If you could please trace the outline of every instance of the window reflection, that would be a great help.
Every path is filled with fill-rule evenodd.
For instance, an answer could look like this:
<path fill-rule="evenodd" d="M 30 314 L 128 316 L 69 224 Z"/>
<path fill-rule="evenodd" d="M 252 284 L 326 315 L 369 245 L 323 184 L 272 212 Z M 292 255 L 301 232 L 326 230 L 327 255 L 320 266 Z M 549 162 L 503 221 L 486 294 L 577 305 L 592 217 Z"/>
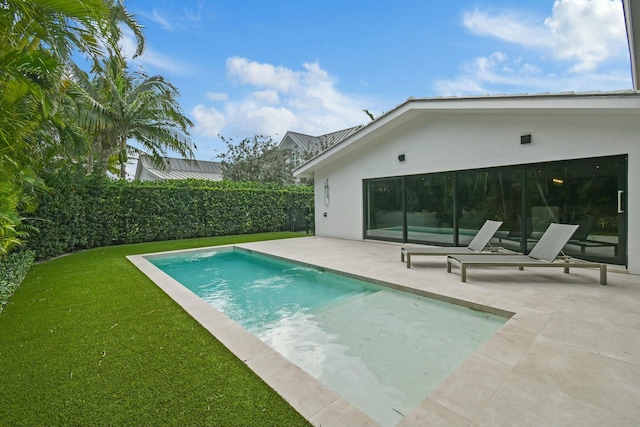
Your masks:
<path fill-rule="evenodd" d="M 386 240 L 402 240 L 404 231 L 403 210 L 403 205 L 402 178 L 392 178 L 390 179 L 384 179 L 368 181 L 365 188 L 366 200 L 366 219 L 365 236 L 371 238 L 376 238 Z"/>
<path fill-rule="evenodd" d="M 454 244 L 453 225 L 453 173 L 440 173 L 407 177 L 406 185 L 407 203 L 407 237 L 409 241 L 424 242 L 446 245 Z"/>
<path fill-rule="evenodd" d="M 365 181 L 365 238 L 445 245 L 466 246 L 487 219 L 503 221 L 503 225 L 491 243 L 514 250 L 528 252 L 552 222 L 579 224 L 579 228 L 564 249 L 565 254 L 596 261 L 624 264 L 626 260 L 626 243 L 622 239 L 626 234 L 626 216 L 619 213 L 619 204 L 625 201 L 627 156 L 615 156 L 603 158 L 584 159 L 538 164 L 418 175 L 370 180 Z"/>

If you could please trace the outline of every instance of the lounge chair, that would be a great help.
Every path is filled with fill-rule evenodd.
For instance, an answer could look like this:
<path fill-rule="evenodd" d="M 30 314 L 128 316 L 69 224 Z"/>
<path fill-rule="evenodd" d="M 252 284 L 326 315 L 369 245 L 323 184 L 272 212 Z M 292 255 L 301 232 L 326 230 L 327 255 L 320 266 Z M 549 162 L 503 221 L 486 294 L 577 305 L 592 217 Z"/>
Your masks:
<path fill-rule="evenodd" d="M 487 220 L 477 233 L 467 247 L 439 247 L 401 248 L 401 261 L 404 262 L 406 256 L 407 269 L 411 267 L 411 256 L 445 256 L 453 254 L 478 254 L 482 252 L 501 225 L 503 221 L 497 221 Z"/>
<path fill-rule="evenodd" d="M 575 225 L 552 223 L 545 232 L 528 255 L 502 255 L 498 254 L 488 255 L 450 255 L 447 259 L 447 272 L 451 272 L 452 264 L 461 268 L 461 281 L 466 283 L 466 272 L 469 267 L 510 267 L 517 266 L 521 271 L 525 267 L 555 267 L 564 268 L 565 273 L 569 273 L 569 268 L 600 268 L 600 284 L 607 285 L 607 277 L 606 264 L 595 263 L 563 257 L 557 259 L 565 245 L 579 226 Z"/>
<path fill-rule="evenodd" d="M 591 234 L 596 222 L 595 217 L 589 216 L 577 220 L 579 227 L 567 244 L 572 245 L 580 246 L 581 254 L 585 254 L 586 248 L 601 247 L 613 247 L 614 255 L 616 258 L 618 254 L 618 243 L 601 241 L 592 238 Z"/>

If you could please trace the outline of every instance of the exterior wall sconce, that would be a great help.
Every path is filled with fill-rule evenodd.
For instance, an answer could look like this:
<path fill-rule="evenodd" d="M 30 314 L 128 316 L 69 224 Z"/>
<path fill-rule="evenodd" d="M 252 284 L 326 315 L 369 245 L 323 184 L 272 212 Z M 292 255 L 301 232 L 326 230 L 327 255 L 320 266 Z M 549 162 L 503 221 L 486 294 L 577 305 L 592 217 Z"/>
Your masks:
<path fill-rule="evenodd" d="M 324 205 L 327 207 L 329 204 L 330 199 L 329 192 L 329 182 L 327 177 L 324 182 Z M 326 216 L 326 212 L 325 215 L 323 216 Z"/>
<path fill-rule="evenodd" d="M 529 144 L 532 142 L 531 135 L 532 134 L 527 134 L 529 135 L 521 135 L 520 143 L 523 144 Z"/>
<path fill-rule="evenodd" d="M 405 154 L 402 154 L 398 155 L 398 161 L 403 162 L 405 161 Z"/>

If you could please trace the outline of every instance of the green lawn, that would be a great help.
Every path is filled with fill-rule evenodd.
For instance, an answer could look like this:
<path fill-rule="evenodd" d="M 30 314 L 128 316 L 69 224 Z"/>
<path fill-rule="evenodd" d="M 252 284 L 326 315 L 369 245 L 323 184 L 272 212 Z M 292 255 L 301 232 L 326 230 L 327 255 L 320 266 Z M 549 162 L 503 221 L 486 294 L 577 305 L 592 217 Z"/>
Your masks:
<path fill-rule="evenodd" d="M 294 426 L 310 424 L 145 276 L 126 260 L 126 255 L 215 245 L 301 236 L 295 233 L 268 233 L 263 234 L 197 239 L 107 247 L 84 251 L 35 265 L 0 316 L 0 425 L 13 426 L 75 425 L 90 426 Z"/>

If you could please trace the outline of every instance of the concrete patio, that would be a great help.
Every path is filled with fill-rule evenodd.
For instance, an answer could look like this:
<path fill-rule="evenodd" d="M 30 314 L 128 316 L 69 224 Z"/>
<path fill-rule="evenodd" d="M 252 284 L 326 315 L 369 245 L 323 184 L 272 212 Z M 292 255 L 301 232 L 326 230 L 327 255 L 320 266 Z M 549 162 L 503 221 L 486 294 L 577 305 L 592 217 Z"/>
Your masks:
<path fill-rule="evenodd" d="M 400 422 L 397 426 L 600 426 L 605 425 L 640 426 L 640 322 L 640 277 L 627 274 L 622 267 L 611 266 L 608 286 L 599 285 L 598 270 L 575 269 L 568 276 L 559 269 L 532 269 L 520 271 L 516 268 L 469 269 L 467 283 L 461 283 L 459 269 L 447 274 L 445 258 L 417 257 L 409 270 L 400 260 L 400 244 L 354 241 L 314 237 L 241 244 L 248 249 L 370 279 L 444 300 L 465 301 L 464 305 L 496 313 L 515 313 L 494 336 Z M 144 262 L 132 259 L 146 273 L 300 412 L 316 426 L 377 425 L 372 420 L 247 332 L 176 286 Z"/>

